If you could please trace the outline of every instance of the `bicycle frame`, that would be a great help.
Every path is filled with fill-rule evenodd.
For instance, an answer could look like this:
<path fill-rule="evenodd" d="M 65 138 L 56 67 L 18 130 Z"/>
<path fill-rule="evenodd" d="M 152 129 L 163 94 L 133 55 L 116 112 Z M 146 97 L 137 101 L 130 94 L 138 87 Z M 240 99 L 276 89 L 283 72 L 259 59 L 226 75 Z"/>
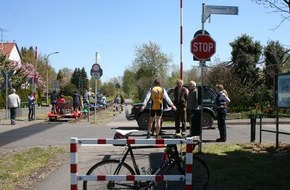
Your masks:
<path fill-rule="evenodd" d="M 128 144 L 125 151 L 124 155 L 121 157 L 120 162 L 114 173 L 114 175 L 118 174 L 121 169 L 123 163 L 125 163 L 125 161 L 128 155 L 130 154 L 135 172 L 136 175 L 140 175 L 141 173 L 138 165 L 136 161 L 135 156 L 133 152 L 133 150 L 138 149 L 160 148 L 164 148 L 167 146 L 132 146 L 129 144 Z M 182 167 L 181 162 L 182 160 L 180 156 L 176 145 L 172 145 L 174 146 L 169 146 L 174 148 L 174 153 L 170 159 L 166 160 L 164 160 L 163 164 L 156 168 L 154 172 L 152 172 L 152 175 L 156 175 L 162 171 L 166 166 L 172 167 L 175 165 L 177 165 L 179 170 L 181 174 L 184 174 L 185 172 L 183 168 Z M 135 187 L 139 190 L 146 189 L 152 186 L 155 182 L 154 181 L 144 182 L 146 183 L 139 182 L 137 183 L 137 187 Z"/>

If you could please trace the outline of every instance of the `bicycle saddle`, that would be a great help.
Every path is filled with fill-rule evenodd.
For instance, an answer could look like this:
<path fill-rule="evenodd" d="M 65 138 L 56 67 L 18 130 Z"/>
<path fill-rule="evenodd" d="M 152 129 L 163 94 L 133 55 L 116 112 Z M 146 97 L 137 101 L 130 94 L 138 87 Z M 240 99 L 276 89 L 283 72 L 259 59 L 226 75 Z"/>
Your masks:
<path fill-rule="evenodd" d="M 125 136 L 129 135 L 134 132 L 138 132 L 138 130 L 124 130 L 118 129 L 117 128 L 116 133 L 122 134 L 121 135 Z"/>

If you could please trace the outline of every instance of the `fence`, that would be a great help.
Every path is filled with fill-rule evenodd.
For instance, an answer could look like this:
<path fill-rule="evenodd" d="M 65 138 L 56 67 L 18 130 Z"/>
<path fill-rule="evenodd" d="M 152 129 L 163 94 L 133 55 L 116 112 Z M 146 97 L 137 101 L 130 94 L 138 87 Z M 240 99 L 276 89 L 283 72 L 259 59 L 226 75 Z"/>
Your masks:
<path fill-rule="evenodd" d="M 251 121 L 251 142 L 255 141 L 256 122 L 256 119 L 259 118 L 259 130 L 260 128 L 259 135 L 259 142 L 262 143 L 262 132 L 275 133 L 276 145 L 276 149 L 280 148 L 279 147 L 279 134 L 290 135 L 290 133 L 288 132 L 286 132 L 280 131 L 279 125 L 280 123 L 280 117 L 285 117 L 289 118 L 289 116 L 281 116 L 277 114 L 275 115 L 271 115 L 271 118 L 275 118 L 275 123 L 276 127 L 275 130 L 263 129 L 263 122 L 262 120 L 264 116 L 268 116 L 270 115 L 257 114 L 256 116 L 250 119 Z"/>
<path fill-rule="evenodd" d="M 70 140 L 70 164 L 71 186 L 71 190 L 78 190 L 78 181 L 108 181 L 112 180 L 119 181 L 180 181 L 181 179 L 185 181 L 185 190 L 192 190 L 192 166 L 193 158 L 192 160 L 193 142 L 193 138 L 179 139 L 161 139 L 163 138 L 155 139 L 106 139 L 102 138 L 98 139 L 93 139 L 72 137 Z M 78 145 L 92 146 L 104 144 L 111 144 L 120 145 L 131 144 L 154 145 L 177 144 L 182 144 L 186 142 L 186 154 L 185 171 L 185 175 L 106 175 L 94 176 L 90 175 L 90 176 L 86 175 L 78 174 Z"/>

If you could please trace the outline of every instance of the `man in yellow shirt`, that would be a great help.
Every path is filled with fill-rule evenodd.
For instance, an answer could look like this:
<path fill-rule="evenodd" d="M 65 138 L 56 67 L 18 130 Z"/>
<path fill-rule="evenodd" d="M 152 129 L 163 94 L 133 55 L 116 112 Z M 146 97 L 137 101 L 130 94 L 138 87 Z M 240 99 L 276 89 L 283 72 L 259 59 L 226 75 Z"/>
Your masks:
<path fill-rule="evenodd" d="M 152 128 L 153 120 L 154 122 L 154 118 L 156 115 L 156 138 L 158 137 L 161 129 L 161 119 L 163 111 L 163 98 L 167 101 L 168 105 L 169 105 L 174 109 L 172 110 L 176 110 L 176 108 L 173 104 L 166 91 L 164 88 L 162 88 L 159 80 L 155 79 L 153 82 L 152 86 L 147 93 L 146 97 L 141 108 L 141 112 L 143 111 L 147 104 L 150 99 L 152 100 L 150 112 L 150 119 L 148 125 L 147 139 L 148 138 L 150 138 L 150 132 Z"/>

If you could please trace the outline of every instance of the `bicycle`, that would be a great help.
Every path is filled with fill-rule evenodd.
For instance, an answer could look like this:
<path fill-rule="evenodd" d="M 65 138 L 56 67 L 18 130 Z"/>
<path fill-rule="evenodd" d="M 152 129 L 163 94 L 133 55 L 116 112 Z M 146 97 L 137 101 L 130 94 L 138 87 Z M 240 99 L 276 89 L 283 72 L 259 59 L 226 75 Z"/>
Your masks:
<path fill-rule="evenodd" d="M 141 175 L 141 172 L 137 163 L 134 155 L 133 150 L 137 149 L 156 148 L 160 148 L 160 146 L 148 145 L 132 146 L 129 144 L 116 146 L 125 146 L 125 149 L 123 155 L 120 159 L 116 160 L 105 160 L 97 163 L 90 168 L 86 174 L 87 175 Z M 142 168 L 143 174 L 148 175 L 169 175 L 173 174 L 178 175 L 185 175 L 184 155 L 178 151 L 177 145 L 168 145 L 162 147 L 165 147 L 162 163 L 157 169 L 144 171 L 144 168 Z M 83 181 L 83 190 L 108 189 L 128 189 L 139 190 L 156 189 L 158 184 L 154 181 Z M 193 155 L 193 173 L 192 181 L 193 189 L 206 189 L 208 185 L 209 179 L 209 171 L 207 166 L 205 162 L 200 158 Z M 131 133 L 138 130 L 118 130 L 114 137 L 116 139 L 128 138 Z M 173 186 L 176 181 L 164 181 L 161 188 L 165 190 L 169 190 Z M 130 155 L 133 164 L 133 168 L 128 164 L 125 161 L 128 155 Z M 194 142 L 194 146 L 198 145 L 201 142 L 197 140 Z M 182 180 L 183 186 L 186 183 Z M 177 188 L 180 189 L 180 184 Z"/>

